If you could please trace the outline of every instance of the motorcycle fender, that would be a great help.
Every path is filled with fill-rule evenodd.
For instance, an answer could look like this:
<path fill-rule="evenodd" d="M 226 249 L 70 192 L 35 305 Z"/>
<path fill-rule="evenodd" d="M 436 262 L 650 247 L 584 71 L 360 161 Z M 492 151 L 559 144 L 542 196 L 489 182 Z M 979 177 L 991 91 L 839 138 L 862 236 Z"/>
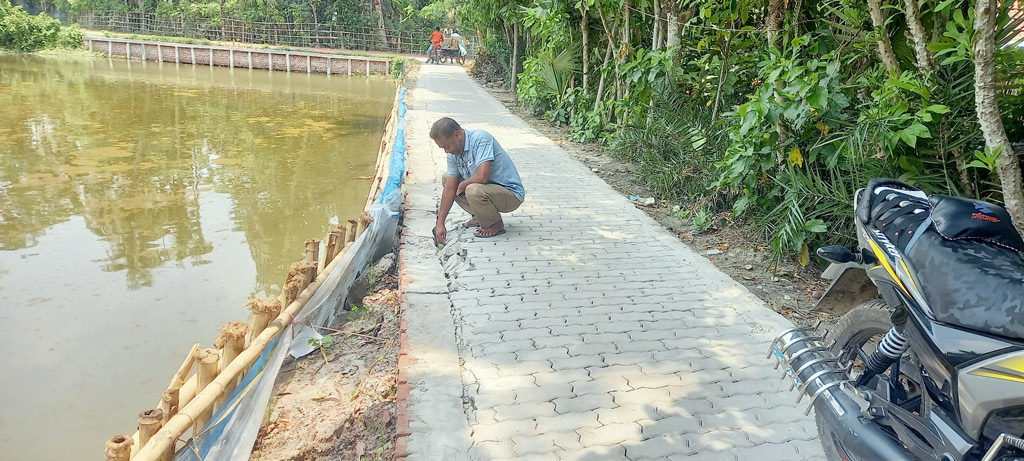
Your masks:
<path fill-rule="evenodd" d="M 877 297 L 878 289 L 867 275 L 863 265 L 852 263 L 837 264 L 833 263 L 828 266 L 822 274 L 822 278 L 831 280 L 829 286 L 824 294 L 816 304 L 813 310 L 838 315 L 842 315 L 850 311 L 853 307 Z"/>

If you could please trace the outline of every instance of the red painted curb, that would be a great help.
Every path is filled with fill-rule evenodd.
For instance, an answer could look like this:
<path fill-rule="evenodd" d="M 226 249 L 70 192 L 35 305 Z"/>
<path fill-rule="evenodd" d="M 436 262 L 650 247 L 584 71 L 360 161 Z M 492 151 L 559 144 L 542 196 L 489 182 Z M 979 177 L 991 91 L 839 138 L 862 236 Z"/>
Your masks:
<path fill-rule="evenodd" d="M 402 437 L 412 435 L 409 426 L 409 418 L 407 414 L 403 415 L 397 415 L 396 432 L 398 437 Z"/>
<path fill-rule="evenodd" d="M 407 437 L 403 436 L 396 439 L 395 456 L 395 460 L 403 460 L 409 456 L 408 447 L 407 449 L 408 441 Z"/>
<path fill-rule="evenodd" d="M 411 385 L 407 384 L 400 384 L 397 386 L 397 390 L 396 399 L 403 401 L 408 399 L 411 388 Z"/>

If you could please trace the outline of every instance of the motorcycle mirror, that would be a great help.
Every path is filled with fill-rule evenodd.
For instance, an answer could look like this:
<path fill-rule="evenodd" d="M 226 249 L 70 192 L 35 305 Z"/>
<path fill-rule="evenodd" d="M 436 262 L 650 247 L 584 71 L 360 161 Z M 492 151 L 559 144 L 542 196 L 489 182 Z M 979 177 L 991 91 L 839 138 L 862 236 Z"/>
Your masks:
<path fill-rule="evenodd" d="M 817 255 L 833 263 L 841 264 L 853 262 L 860 263 L 862 260 L 861 255 L 853 253 L 848 249 L 842 246 L 835 245 L 820 248 L 816 251 Z"/>

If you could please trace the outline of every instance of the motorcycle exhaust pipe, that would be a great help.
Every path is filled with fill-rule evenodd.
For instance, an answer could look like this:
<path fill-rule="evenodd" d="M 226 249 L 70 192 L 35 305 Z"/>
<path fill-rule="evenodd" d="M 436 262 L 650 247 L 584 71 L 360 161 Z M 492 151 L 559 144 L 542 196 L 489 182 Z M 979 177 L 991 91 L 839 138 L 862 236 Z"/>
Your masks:
<path fill-rule="evenodd" d="M 783 332 L 772 342 L 768 357 L 776 357 L 775 369 L 782 368 L 782 380 L 789 376 L 793 382 L 789 390 L 796 389 L 798 393 L 796 402 L 800 403 L 804 396 L 809 396 L 809 402 L 804 414 L 808 415 L 812 407 L 838 440 L 837 451 L 847 460 L 873 460 L 913 461 L 900 443 L 889 436 L 866 412 L 867 402 L 851 394 L 852 384 L 849 377 L 849 367 L 842 368 L 837 358 L 824 343 L 824 336 L 815 335 L 816 327 L 794 327 Z M 835 444 L 834 440 L 823 440 L 822 444 Z"/>

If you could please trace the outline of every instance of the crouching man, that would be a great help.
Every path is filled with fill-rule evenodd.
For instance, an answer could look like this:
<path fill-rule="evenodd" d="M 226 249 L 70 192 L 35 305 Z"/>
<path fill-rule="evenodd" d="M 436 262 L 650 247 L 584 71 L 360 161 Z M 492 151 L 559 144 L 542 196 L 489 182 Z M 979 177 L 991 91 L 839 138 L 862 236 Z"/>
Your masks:
<path fill-rule="evenodd" d="M 437 145 L 447 153 L 447 171 L 434 235 L 439 244 L 445 244 L 447 235 L 445 220 L 453 204 L 457 203 L 473 217 L 462 225 L 467 228 L 480 227 L 474 234 L 482 238 L 489 238 L 506 233 L 500 213 L 506 213 L 516 210 L 525 199 L 525 191 L 517 170 L 509 156 L 492 135 L 482 130 L 465 130 L 452 118 L 445 117 L 436 121 L 431 128 L 430 135 Z"/>

